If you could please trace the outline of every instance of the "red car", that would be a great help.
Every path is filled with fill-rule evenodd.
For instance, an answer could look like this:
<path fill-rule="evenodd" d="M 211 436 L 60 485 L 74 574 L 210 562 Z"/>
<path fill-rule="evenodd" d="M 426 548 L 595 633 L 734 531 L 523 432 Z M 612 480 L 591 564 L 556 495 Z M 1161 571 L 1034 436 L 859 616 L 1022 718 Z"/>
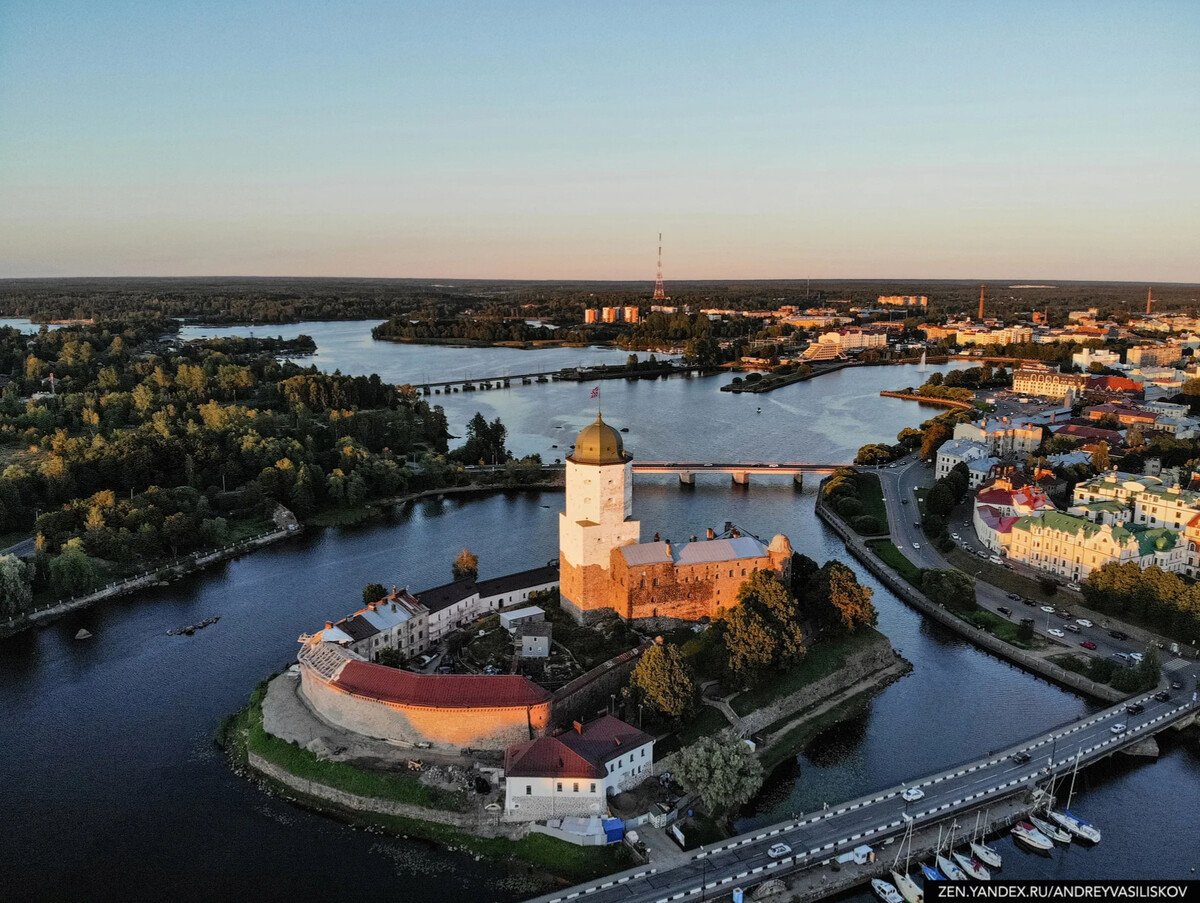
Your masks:
<path fill-rule="evenodd" d="M 1084 648 L 1090 650 L 1094 650 L 1097 648 L 1096 643 L 1090 640 L 1085 640 L 1079 644 Z"/>

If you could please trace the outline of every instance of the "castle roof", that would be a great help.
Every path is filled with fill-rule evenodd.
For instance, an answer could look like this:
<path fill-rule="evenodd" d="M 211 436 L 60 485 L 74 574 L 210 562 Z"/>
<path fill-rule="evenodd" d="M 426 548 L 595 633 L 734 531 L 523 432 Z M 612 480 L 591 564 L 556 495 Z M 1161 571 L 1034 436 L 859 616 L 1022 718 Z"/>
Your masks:
<path fill-rule="evenodd" d="M 678 565 L 694 565 L 768 556 L 768 547 L 756 538 L 749 536 L 695 541 L 679 544 L 656 542 L 633 544 L 620 547 L 618 551 L 623 555 L 627 565 L 632 566 L 671 563 Z"/>
<path fill-rule="evenodd" d="M 578 464 L 603 465 L 624 463 L 628 458 L 624 451 L 622 439 L 619 432 L 604 422 L 598 413 L 596 421 L 583 429 L 578 435 L 573 453 L 569 456 L 569 460 Z"/>

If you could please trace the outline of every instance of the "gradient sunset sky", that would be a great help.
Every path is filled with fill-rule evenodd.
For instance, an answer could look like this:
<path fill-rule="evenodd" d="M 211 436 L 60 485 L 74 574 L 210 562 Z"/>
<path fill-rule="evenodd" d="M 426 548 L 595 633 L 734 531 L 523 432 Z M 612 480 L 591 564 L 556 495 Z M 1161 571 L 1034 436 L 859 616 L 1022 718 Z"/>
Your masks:
<path fill-rule="evenodd" d="M 143 275 L 314 275 L 465 278 L 652 279 L 660 230 L 667 278 L 1033 278 L 1197 282 L 1200 270 L 1200 2 L 1173 2 L 541 3 L 29 2 L 0 2 L 0 276 Z"/>

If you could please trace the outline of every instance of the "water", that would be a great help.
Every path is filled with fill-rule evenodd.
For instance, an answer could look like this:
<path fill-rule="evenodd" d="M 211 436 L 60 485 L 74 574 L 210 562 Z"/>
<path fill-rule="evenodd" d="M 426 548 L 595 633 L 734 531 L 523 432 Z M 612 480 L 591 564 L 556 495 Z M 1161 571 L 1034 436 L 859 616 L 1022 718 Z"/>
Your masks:
<path fill-rule="evenodd" d="M 255 900 L 340 899 L 365 888 L 402 901 L 454 894 L 468 903 L 519 898 L 501 885 L 507 867 L 401 840 L 381 839 L 274 799 L 231 772 L 211 741 L 221 717 L 241 706 L 255 684 L 293 659 L 298 635 L 357 606 L 361 585 L 371 581 L 423 587 L 448 580 L 452 557 L 465 544 L 479 554 L 484 577 L 533 566 L 555 557 L 561 495 L 516 493 L 475 500 L 429 501 L 400 510 L 382 525 L 316 532 L 219 567 L 185 583 L 79 613 L 52 626 L 0 642 L 0 768 L 7 835 L 0 851 L 8 888 L 21 900 L 94 899 Z M 994 749 L 1091 710 L 1090 704 L 987 656 L 906 608 L 848 559 L 876 594 L 881 627 L 916 670 L 881 693 L 861 716 L 823 733 L 796 764 L 777 774 L 740 825 L 759 824 L 852 796 Z M 879 389 L 917 382 L 916 368 L 874 368 L 838 373 L 762 396 L 735 396 L 717 391 L 724 378 L 604 384 L 605 418 L 630 427 L 627 444 L 642 459 L 709 458 L 847 460 L 863 442 L 885 440 L 930 415 L 910 403 L 876 397 Z M 1106 839 L 1097 848 L 1058 851 L 1048 860 L 1018 851 L 1002 839 L 1006 877 L 1184 877 L 1198 864 L 1192 836 L 1198 794 L 1196 746 L 1167 737 L 1158 763 L 1117 758 L 1082 774 L 1075 808 L 1099 823 Z M 788 533 L 797 549 L 818 560 L 847 557 L 839 541 L 811 516 L 815 481 L 798 494 L 787 479 L 756 479 L 748 489 L 732 489 L 726 477 L 701 478 L 687 491 L 670 478 L 638 480 L 634 503 L 645 532 L 681 537 L 730 520 L 758 534 Z M 464 422 L 478 408 L 510 425 L 511 444 L 534 451 L 569 443 L 594 412 L 585 386 L 548 384 L 445 399 L 452 424 Z M 378 343 L 337 364 L 346 372 L 401 372 L 392 359 L 415 349 Z M 337 351 L 359 342 L 368 325 L 337 323 L 328 335 L 311 324 L 296 326 Z M 428 362 L 469 368 L 471 350 L 417 348 Z M 166 630 L 214 615 L 222 620 L 192 637 L 166 637 Z M 72 640 L 80 626 L 96 635 L 85 643 Z"/>

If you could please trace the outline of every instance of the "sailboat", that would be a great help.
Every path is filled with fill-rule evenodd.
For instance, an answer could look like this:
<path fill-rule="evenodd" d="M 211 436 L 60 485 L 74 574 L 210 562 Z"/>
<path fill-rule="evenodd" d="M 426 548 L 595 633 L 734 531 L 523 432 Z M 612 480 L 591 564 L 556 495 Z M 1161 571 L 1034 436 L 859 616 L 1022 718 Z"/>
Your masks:
<path fill-rule="evenodd" d="M 1064 844 L 1069 844 L 1071 841 L 1071 834 L 1062 828 L 1046 820 L 1030 814 L 1029 820 L 1042 834 L 1054 841 Z"/>
<path fill-rule="evenodd" d="M 924 893 L 908 875 L 909 859 L 911 852 L 911 838 L 913 826 L 910 822 L 897 850 L 896 856 L 890 873 L 896 888 L 907 903 L 924 903 Z M 905 850 L 906 839 L 908 844 L 903 873 L 898 871 L 900 854 Z"/>
<path fill-rule="evenodd" d="M 976 831 L 971 839 L 971 851 L 979 861 L 993 868 L 1000 868 L 1003 862 L 999 853 L 985 842 L 983 836 L 979 834 L 980 826 L 980 816 L 976 814 Z M 989 813 L 984 812 L 984 817 Z"/>
<path fill-rule="evenodd" d="M 947 880 L 946 876 L 935 867 L 922 863 L 920 867 L 926 880 L 941 881 Z"/>
<path fill-rule="evenodd" d="M 939 843 L 938 848 L 935 852 L 935 862 L 939 871 L 952 881 L 966 881 L 967 877 L 961 868 L 954 862 L 950 856 L 942 854 L 939 829 Z M 953 836 L 956 821 L 951 827 L 947 840 L 946 849 L 950 851 L 953 845 Z"/>
<path fill-rule="evenodd" d="M 882 879 L 876 878 L 871 881 L 872 888 L 879 898 L 885 903 L 903 903 L 904 898 L 899 893 L 894 885 Z"/>
<path fill-rule="evenodd" d="M 1077 752 L 1076 759 L 1066 806 L 1064 813 L 1048 808 L 1047 815 L 1051 820 L 1077 837 L 1092 843 L 1098 843 L 1101 838 L 1101 832 L 1097 828 L 1085 820 L 1073 814 L 1070 809 L 1079 762 L 1079 752 Z"/>
<path fill-rule="evenodd" d="M 967 876 L 979 880 L 991 880 L 991 875 L 988 869 L 977 859 L 956 851 L 952 852 L 953 859 L 959 864 Z"/>

